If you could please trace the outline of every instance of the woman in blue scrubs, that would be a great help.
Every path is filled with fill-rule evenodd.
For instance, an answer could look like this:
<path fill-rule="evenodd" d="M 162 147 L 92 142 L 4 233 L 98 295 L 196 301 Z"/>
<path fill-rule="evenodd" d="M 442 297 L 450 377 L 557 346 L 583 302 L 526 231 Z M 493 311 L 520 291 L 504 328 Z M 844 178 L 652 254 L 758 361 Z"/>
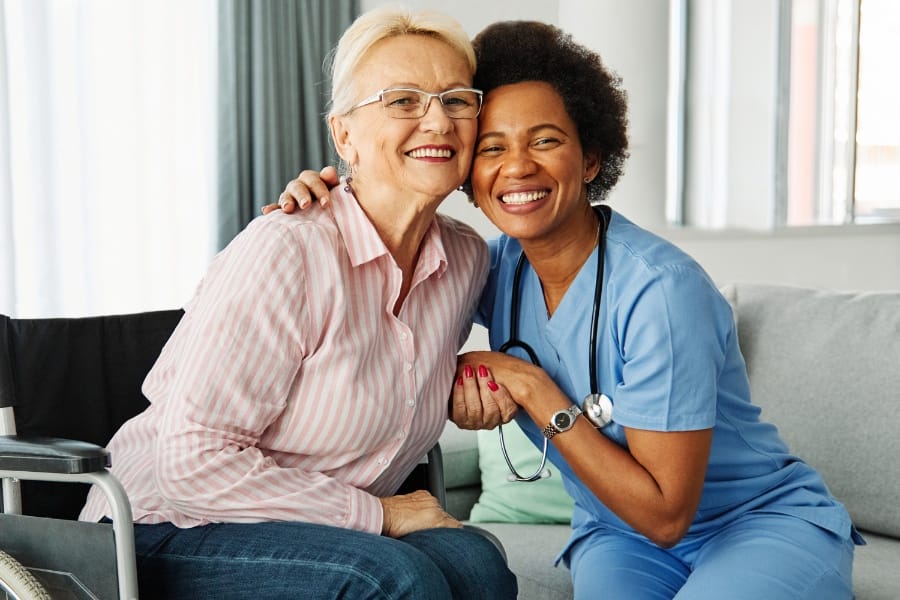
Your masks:
<path fill-rule="evenodd" d="M 474 85 L 485 93 L 471 177 L 471 197 L 504 235 L 491 242 L 491 271 L 476 318 L 489 329 L 491 349 L 499 350 L 510 337 L 513 306 L 517 306 L 517 338 L 531 346 L 541 366 L 534 366 L 522 351 L 469 353 L 461 357 L 452 403 L 452 419 L 463 428 L 490 428 L 514 418 L 539 449 L 549 437 L 549 455 L 574 501 L 573 536 L 558 558 L 571 568 L 576 598 L 807 599 L 852 598 L 851 572 L 854 543 L 862 543 L 844 507 L 831 495 L 817 472 L 790 452 L 773 425 L 760 421 L 760 409 L 751 403 L 748 379 L 730 306 L 703 269 L 682 251 L 613 211 L 607 219 L 591 205 L 616 185 L 627 152 L 625 96 L 598 56 L 552 25 L 506 21 L 488 27 L 474 40 L 479 61 Z M 596 371 L 599 388 L 612 401 L 612 422 L 601 428 L 577 411 L 589 393 L 594 301 L 601 292 L 596 322 Z M 598 291 L 598 258 L 604 266 Z M 520 282 L 513 283 L 521 259 Z"/>
<path fill-rule="evenodd" d="M 530 22 L 503 22 L 487 27 L 475 40 L 478 63 L 474 86 L 485 93 L 468 192 L 480 209 L 505 234 L 490 243 L 491 269 L 476 318 L 489 329 L 492 352 L 474 352 L 461 356 L 451 406 L 451 418 L 464 429 L 493 428 L 514 418 L 539 450 L 548 438 L 549 455 L 574 501 L 573 534 L 558 558 L 571 569 L 576 599 L 852 599 L 851 575 L 854 544 L 863 543 L 844 508 L 828 491 L 818 472 L 790 452 L 773 425 L 760 421 L 760 409 L 751 403 L 748 379 L 730 306 L 701 267 L 682 251 L 614 211 L 602 212 L 594 207 L 616 184 L 627 156 L 626 100 L 617 80 L 595 54 L 552 25 Z M 289 184 L 280 201 L 287 212 L 327 193 L 318 173 L 307 170 Z M 591 364 L 600 391 L 612 401 L 612 421 L 602 429 L 579 412 L 591 390 Z M 510 338 L 514 315 L 517 338 L 534 351 L 539 367 L 518 347 L 499 353 Z M 332 186 L 335 182 L 331 169 L 320 174 Z"/>

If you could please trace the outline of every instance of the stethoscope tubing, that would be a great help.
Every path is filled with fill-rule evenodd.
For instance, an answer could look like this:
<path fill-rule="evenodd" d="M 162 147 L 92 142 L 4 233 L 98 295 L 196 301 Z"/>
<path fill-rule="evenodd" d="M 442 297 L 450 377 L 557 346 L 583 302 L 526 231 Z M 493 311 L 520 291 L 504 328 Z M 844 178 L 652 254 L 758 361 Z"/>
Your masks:
<path fill-rule="evenodd" d="M 605 254 L 605 236 L 609 223 L 609 208 L 604 206 L 595 208 L 600 220 L 598 235 L 598 251 L 597 268 L 592 311 L 590 339 L 589 368 L 591 397 L 596 399 L 603 398 L 606 402 L 610 402 L 599 390 L 597 367 L 597 343 L 600 307 L 602 295 Z M 519 256 L 514 273 L 510 315 L 510 330 L 508 340 L 499 347 L 498 352 L 506 352 L 515 347 L 524 351 L 534 365 L 540 367 L 541 365 L 536 353 L 532 347 L 518 337 L 521 277 L 526 259 L 524 251 Z M 550 476 L 550 471 L 545 468 L 548 454 L 548 439 L 544 436 L 541 464 L 531 475 L 521 475 L 513 465 L 506 447 L 502 424 L 498 428 L 501 450 L 510 472 L 509 481 L 532 482 Z M 604 422 L 600 427 L 605 426 Z"/>

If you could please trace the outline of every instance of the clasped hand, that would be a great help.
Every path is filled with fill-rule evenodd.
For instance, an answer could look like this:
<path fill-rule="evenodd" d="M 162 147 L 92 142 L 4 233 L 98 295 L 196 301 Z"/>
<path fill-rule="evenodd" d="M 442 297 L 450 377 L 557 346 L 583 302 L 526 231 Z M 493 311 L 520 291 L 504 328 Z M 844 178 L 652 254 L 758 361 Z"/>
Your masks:
<path fill-rule="evenodd" d="M 458 361 L 457 376 L 453 386 L 450 408 L 451 420 L 461 429 L 491 429 L 511 421 L 516 415 L 519 408 L 506 386 L 496 381 L 488 364 L 503 371 L 505 379 L 512 378 L 512 373 L 507 374 L 509 367 L 504 368 L 501 364 L 505 358 L 511 358 L 501 354 L 486 352 L 470 352 L 460 356 Z"/>

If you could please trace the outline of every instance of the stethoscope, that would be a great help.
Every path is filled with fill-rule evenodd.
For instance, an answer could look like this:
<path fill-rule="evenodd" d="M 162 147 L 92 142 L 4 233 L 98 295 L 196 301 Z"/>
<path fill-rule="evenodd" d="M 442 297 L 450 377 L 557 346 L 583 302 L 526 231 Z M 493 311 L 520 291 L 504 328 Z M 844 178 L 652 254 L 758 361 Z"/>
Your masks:
<path fill-rule="evenodd" d="M 597 269 L 592 311 L 589 363 L 590 383 L 590 392 L 583 401 L 583 413 L 596 428 L 605 428 L 612 420 L 613 403 L 609 397 L 599 391 L 597 371 L 597 341 L 599 314 L 602 294 L 605 250 L 605 235 L 609 224 L 610 210 L 606 205 L 595 208 L 600 220 L 598 231 Z M 506 352 L 513 348 L 518 348 L 524 351 L 534 365 L 541 367 L 538 357 L 532 347 L 518 337 L 518 328 L 520 301 L 520 281 L 526 259 L 523 251 L 519 257 L 514 274 L 511 304 L 509 339 L 499 347 L 499 352 Z M 545 468 L 548 452 L 548 439 L 544 436 L 541 464 L 531 475 L 522 476 L 515 468 L 508 454 L 501 424 L 498 428 L 501 450 L 510 471 L 508 481 L 531 482 L 551 476 L 550 470 Z"/>

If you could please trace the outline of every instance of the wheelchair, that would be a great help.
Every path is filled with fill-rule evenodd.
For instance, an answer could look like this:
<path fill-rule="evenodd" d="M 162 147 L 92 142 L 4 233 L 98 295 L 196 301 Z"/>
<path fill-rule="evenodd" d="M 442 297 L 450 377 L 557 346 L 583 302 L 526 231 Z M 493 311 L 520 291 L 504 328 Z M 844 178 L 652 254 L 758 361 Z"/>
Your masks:
<path fill-rule="evenodd" d="M 2 513 L 0 517 L 0 597 L 22 600 L 67 599 L 131 600 L 139 597 L 131 507 L 123 488 L 108 469 L 113 459 L 104 446 L 125 421 L 144 410 L 149 403 L 140 390 L 143 381 L 184 312 L 180 309 L 123 315 L 54 319 L 13 319 L 0 314 L 0 479 L 2 483 Z M 446 507 L 441 448 L 436 444 L 407 480 L 399 493 L 426 488 Z M 113 518 L 112 523 L 80 523 L 77 518 L 91 485 L 99 486 L 108 499 Z"/>

